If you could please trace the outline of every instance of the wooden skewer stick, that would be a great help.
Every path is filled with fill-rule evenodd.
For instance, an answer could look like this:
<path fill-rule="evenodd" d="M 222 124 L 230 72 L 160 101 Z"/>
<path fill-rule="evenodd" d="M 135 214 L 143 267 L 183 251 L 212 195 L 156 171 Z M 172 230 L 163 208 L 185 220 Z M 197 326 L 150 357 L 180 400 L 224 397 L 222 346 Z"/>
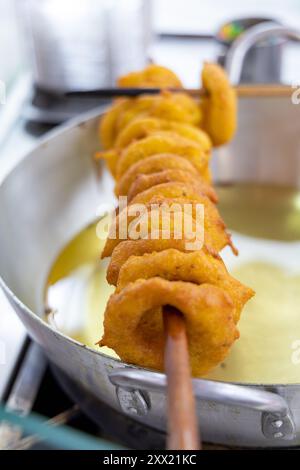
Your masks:
<path fill-rule="evenodd" d="M 105 88 L 97 90 L 85 91 L 77 91 L 69 92 L 64 96 L 70 96 L 99 98 L 130 97 L 135 97 L 144 94 L 157 94 L 164 90 L 159 88 L 119 88 Z M 254 85 L 247 84 L 234 87 L 239 98 L 240 97 L 246 97 L 250 98 L 261 97 L 291 97 L 293 91 L 293 87 L 286 85 L 262 84 Z M 199 89 L 172 88 L 167 89 L 172 92 L 183 92 L 188 94 L 193 97 L 198 98 L 202 96 L 206 96 L 207 92 L 203 88 Z"/>
<path fill-rule="evenodd" d="M 163 310 L 164 328 L 166 337 L 165 350 L 165 369 L 167 377 L 168 423 L 168 433 L 167 448 L 171 450 L 197 450 L 201 449 L 201 445 L 196 412 L 196 405 L 192 385 L 189 360 L 188 347 L 185 324 L 182 314 L 176 309 L 170 306 L 165 306 Z"/>
<path fill-rule="evenodd" d="M 247 84 L 243 84 L 245 85 L 240 85 L 233 87 L 235 89 L 236 93 L 239 98 L 246 98 L 269 97 L 291 97 L 293 91 L 292 87 L 287 85 L 261 84 L 253 84 L 255 85 Z M 200 88 L 200 96 L 205 95 L 205 90 Z M 197 96 L 194 89 L 191 96 Z M 199 91 L 198 94 L 199 97 Z"/>

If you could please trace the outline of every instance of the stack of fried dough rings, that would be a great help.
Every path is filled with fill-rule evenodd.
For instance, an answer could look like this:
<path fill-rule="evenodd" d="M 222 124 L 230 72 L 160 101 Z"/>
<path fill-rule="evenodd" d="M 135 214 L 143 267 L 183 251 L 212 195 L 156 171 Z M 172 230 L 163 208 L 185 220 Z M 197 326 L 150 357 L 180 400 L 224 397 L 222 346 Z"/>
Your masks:
<path fill-rule="evenodd" d="M 216 207 L 217 196 L 211 184 L 209 163 L 212 146 L 218 146 L 227 143 L 234 135 L 236 124 L 236 97 L 222 68 L 215 64 L 205 63 L 202 73 L 202 85 L 208 94 L 198 102 L 183 92 L 170 92 L 166 88 L 181 88 L 182 84 L 173 72 L 161 66 L 151 65 L 141 72 L 132 73 L 120 78 L 118 83 L 119 87 L 159 87 L 163 89 L 159 95 L 144 95 L 134 98 L 121 98 L 116 100 L 100 122 L 100 137 L 104 150 L 96 155 L 97 159 L 104 158 L 116 182 L 115 190 L 116 196 L 128 196 L 128 206 L 117 214 L 114 222 L 117 227 L 124 212 L 133 204 L 144 204 L 148 211 L 154 205 L 159 214 L 163 204 L 176 202 L 179 206 L 201 204 L 204 208 L 204 243 L 202 247 L 192 250 L 188 249 L 185 238 L 164 237 L 161 222 L 157 223 L 156 237 L 150 237 L 148 233 L 137 239 L 109 236 L 101 257 L 111 257 L 107 275 L 107 281 L 117 287 L 107 303 L 104 322 L 104 335 L 99 344 L 114 349 L 121 359 L 129 363 L 160 370 L 164 369 L 164 346 L 165 342 L 162 312 L 164 305 L 171 305 L 181 312 L 185 320 L 192 376 L 202 376 L 221 362 L 227 355 L 232 344 L 239 336 L 237 325 L 243 306 L 254 292 L 230 275 L 218 253 L 228 244 L 235 251 L 229 235 Z"/>

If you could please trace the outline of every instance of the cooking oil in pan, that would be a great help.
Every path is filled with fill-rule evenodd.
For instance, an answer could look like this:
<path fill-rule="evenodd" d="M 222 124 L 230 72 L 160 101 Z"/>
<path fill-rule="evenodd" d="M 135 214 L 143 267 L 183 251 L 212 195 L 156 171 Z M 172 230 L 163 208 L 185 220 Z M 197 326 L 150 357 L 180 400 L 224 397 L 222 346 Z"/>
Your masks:
<path fill-rule="evenodd" d="M 255 185 L 237 185 L 217 188 L 220 200 L 219 209 L 225 221 L 233 233 L 233 239 L 241 254 L 236 258 L 227 252 L 222 255 L 229 270 L 237 279 L 253 288 L 257 294 L 248 303 L 243 311 L 239 324 L 241 337 L 235 344 L 226 360 L 210 374 L 210 378 L 221 380 L 256 383 L 300 383 L 300 192 L 289 188 Z"/>
<path fill-rule="evenodd" d="M 223 218 L 230 229 L 250 236 L 275 240 L 295 241 L 300 240 L 300 192 L 288 187 L 269 186 L 265 185 L 243 184 L 241 185 L 229 185 L 217 187 L 219 202 L 218 206 Z"/>
<path fill-rule="evenodd" d="M 226 186 L 217 188 L 220 200 L 219 208 L 228 226 L 233 232 L 233 238 L 241 253 L 237 258 L 225 250 L 222 255 L 229 270 L 233 275 L 256 291 L 255 297 L 249 301 L 243 312 L 239 325 L 241 337 L 234 345 L 228 358 L 208 376 L 212 379 L 254 383 L 300 383 L 300 193 L 288 188 L 267 187 L 255 185 L 243 186 Z M 107 265 L 107 261 L 100 261 L 100 255 L 104 242 L 96 236 L 96 224 L 92 224 L 75 237 L 60 253 L 50 272 L 47 289 L 47 304 L 55 313 L 51 318 L 62 331 L 89 346 L 98 350 L 96 343 L 103 333 L 103 318 L 106 302 L 114 288 L 108 285 L 105 278 Z M 103 353 L 116 357 L 115 353 L 107 348 L 101 348 Z"/>
<path fill-rule="evenodd" d="M 84 344 L 99 350 L 96 344 L 102 336 L 103 330 L 103 315 L 107 301 L 114 288 L 107 283 L 106 278 L 107 260 L 99 260 L 105 241 L 99 238 L 99 223 L 95 222 L 84 229 L 61 251 L 51 269 L 48 280 L 46 292 L 46 301 L 47 309 L 51 312 L 48 318 L 61 331 Z M 102 348 L 102 352 L 116 357 L 116 353 L 108 348 Z"/>

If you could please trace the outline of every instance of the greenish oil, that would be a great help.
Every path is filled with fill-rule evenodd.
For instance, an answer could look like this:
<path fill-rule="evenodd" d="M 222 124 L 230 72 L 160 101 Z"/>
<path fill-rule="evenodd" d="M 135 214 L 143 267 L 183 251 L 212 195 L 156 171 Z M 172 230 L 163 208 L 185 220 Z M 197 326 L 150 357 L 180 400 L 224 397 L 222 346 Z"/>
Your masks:
<path fill-rule="evenodd" d="M 276 241 L 277 261 L 265 260 L 258 256 L 236 264 L 231 271 L 234 276 L 255 290 L 256 294 L 245 307 L 239 325 L 241 336 L 235 344 L 226 360 L 209 374 L 208 378 L 235 382 L 264 383 L 285 383 L 300 382 L 300 364 L 292 359 L 299 340 L 300 344 L 300 242 L 300 197 L 300 192 L 287 188 L 258 185 L 228 185 L 217 187 L 220 202 L 218 207 L 229 229 L 248 237 L 251 245 L 255 240 Z M 97 235 L 97 222 L 83 229 L 58 255 L 49 274 L 46 300 L 49 307 L 57 312 L 54 317 L 60 318 L 60 328 L 64 333 L 85 344 L 99 351 L 97 341 L 102 337 L 104 314 L 106 303 L 114 288 L 108 285 L 106 278 L 107 261 L 101 261 L 100 256 L 104 243 Z M 286 247 L 292 247 L 293 256 L 299 259 L 299 270 L 290 272 L 281 243 Z M 102 348 L 101 352 L 116 357 L 115 353 L 107 348 Z"/>

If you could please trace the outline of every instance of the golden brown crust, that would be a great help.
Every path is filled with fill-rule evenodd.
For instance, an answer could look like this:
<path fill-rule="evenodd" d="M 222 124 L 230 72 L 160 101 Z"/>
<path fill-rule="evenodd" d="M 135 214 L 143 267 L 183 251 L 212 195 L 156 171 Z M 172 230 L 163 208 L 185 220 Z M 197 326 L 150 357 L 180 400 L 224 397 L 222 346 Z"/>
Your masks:
<path fill-rule="evenodd" d="M 231 245 L 230 235 L 226 231 L 226 227 L 215 206 L 206 196 L 190 192 L 187 188 L 174 187 L 170 188 L 167 184 L 156 186 L 156 192 L 151 189 L 137 195 L 131 202 L 116 218 L 116 234 L 114 233 L 113 237 L 109 236 L 104 247 L 102 254 L 102 258 L 109 257 L 115 248 L 120 242 L 119 233 L 119 221 L 127 218 L 129 228 L 136 216 L 129 216 L 128 211 L 131 206 L 141 205 L 149 211 L 153 212 L 155 205 L 162 207 L 166 204 L 168 208 L 172 208 L 174 204 L 181 207 L 182 213 L 186 204 L 190 204 L 193 221 L 193 232 L 202 223 L 202 219 L 196 223 L 199 213 L 199 204 L 203 206 L 204 210 L 204 219 L 203 223 L 204 235 L 204 243 L 214 251 L 218 252 L 227 245 Z M 149 215 L 148 226 L 148 233 L 151 233 L 152 225 L 152 219 Z M 177 231 L 181 229 L 184 234 L 184 218 L 182 218 L 182 227 L 177 227 Z M 127 235 L 127 239 L 132 239 L 128 230 Z M 163 224 L 160 217 L 159 223 Z M 171 230 L 171 235 L 175 231 Z M 174 222 L 171 218 L 171 224 Z"/>
<path fill-rule="evenodd" d="M 128 140 L 128 131 L 125 129 L 137 120 L 144 118 L 152 118 L 164 121 L 165 123 L 170 122 L 168 126 L 176 128 L 176 123 L 178 123 L 178 131 L 189 136 L 193 139 L 198 140 L 202 145 L 206 146 L 210 144 L 209 137 L 201 129 L 197 134 L 197 128 L 189 129 L 188 124 L 194 126 L 199 124 L 202 118 L 200 107 L 188 95 L 181 93 L 172 94 L 167 92 L 164 92 L 158 95 L 145 95 L 135 98 L 123 98 L 116 100 L 111 108 L 105 113 L 100 122 L 99 129 L 99 136 L 104 150 L 112 148 L 116 143 L 119 134 L 124 132 Z M 183 127 L 179 126 L 182 122 Z"/>
<path fill-rule="evenodd" d="M 216 203 L 218 199 L 215 190 L 209 184 L 202 180 L 201 176 L 195 176 L 186 171 L 175 169 L 168 169 L 160 172 L 149 174 L 140 174 L 131 185 L 128 194 L 128 201 L 131 201 L 137 194 L 161 184 L 166 183 L 182 183 L 194 190 L 194 192 L 206 195 L 212 202 Z"/>
<path fill-rule="evenodd" d="M 150 64 L 144 69 L 140 71 L 136 72 L 132 72 L 119 78 L 116 84 L 120 87 L 169 87 L 180 88 L 182 87 L 182 83 L 175 73 L 171 70 L 165 67 L 155 64 Z"/>
<path fill-rule="evenodd" d="M 157 95 L 143 95 L 133 99 L 129 99 L 130 105 L 124 111 L 119 114 L 117 124 L 117 132 L 119 133 L 134 120 L 144 117 L 155 117 L 163 120 L 187 123 L 195 126 L 199 126 L 202 118 L 201 109 L 199 105 L 190 97 L 184 93 L 172 93 L 165 91 Z"/>
<path fill-rule="evenodd" d="M 131 144 L 124 150 L 121 153 L 117 163 L 116 172 L 116 178 L 119 180 L 131 165 L 152 155 L 163 153 L 174 153 L 187 159 L 196 167 L 200 174 L 204 174 L 208 166 L 210 155 L 203 151 L 198 144 L 175 133 L 164 131 L 155 132 L 145 138 Z"/>
<path fill-rule="evenodd" d="M 189 346 L 191 368 L 193 376 L 202 376 L 226 357 L 232 344 L 239 335 L 233 318 L 234 312 L 234 306 L 228 294 L 218 287 L 206 283 L 199 286 L 191 283 L 178 281 L 171 282 L 160 278 L 153 278 L 145 280 L 138 280 L 126 286 L 120 293 L 116 293 L 111 296 L 108 303 L 104 323 L 105 333 L 99 345 L 113 348 L 124 361 L 163 371 L 164 332 L 162 318 L 161 307 L 165 305 L 172 305 L 184 314 Z"/>
<path fill-rule="evenodd" d="M 185 252 L 186 250 L 186 239 L 163 239 L 160 233 L 158 239 L 151 239 L 125 240 L 120 242 L 113 250 L 107 272 L 107 279 L 108 283 L 116 286 L 119 276 L 119 272 L 124 263 L 132 256 L 140 256 L 146 253 L 158 252 L 172 248 Z"/>
<path fill-rule="evenodd" d="M 167 169 L 177 169 L 189 172 L 193 176 L 199 175 L 199 174 L 195 166 L 186 159 L 175 154 L 164 153 L 151 156 L 137 162 L 130 167 L 117 182 L 115 192 L 117 196 L 123 195 L 127 195 L 131 185 L 140 174 L 148 174 L 160 172 Z"/>
<path fill-rule="evenodd" d="M 126 99 L 115 100 L 114 104 L 107 110 L 107 111 L 101 119 L 99 125 L 99 135 L 103 150 L 111 149 L 114 144 L 115 139 L 117 134 L 117 122 L 120 115 L 130 104 L 130 101 Z"/>
<path fill-rule="evenodd" d="M 172 281 L 180 281 L 192 282 L 199 285 L 205 283 L 207 283 L 218 286 L 226 291 L 230 296 L 236 308 L 234 319 L 236 323 L 239 319 L 241 311 L 244 305 L 253 295 L 253 291 L 243 285 L 237 280 L 230 276 L 221 258 L 217 258 L 204 249 L 193 252 L 185 252 L 170 248 L 159 252 L 145 253 L 140 256 L 131 256 L 123 264 L 119 272 L 117 287 L 117 291 L 121 290 L 129 283 L 141 278 L 146 279 L 154 277 L 160 277 Z"/>
<path fill-rule="evenodd" d="M 225 358 L 231 345 L 239 335 L 236 326 L 243 305 L 254 293 L 230 276 L 217 252 L 228 244 L 235 251 L 224 223 L 215 207 L 216 195 L 210 184 L 211 178 L 209 163 L 212 142 L 216 145 L 228 142 L 235 130 L 236 101 L 235 96 L 222 69 L 213 64 L 206 64 L 203 71 L 203 86 L 209 92 L 200 105 L 184 92 L 174 93 L 165 90 L 158 95 L 146 94 L 137 98 L 118 100 L 104 118 L 99 130 L 105 151 L 97 154 L 97 158 L 105 158 L 116 181 L 115 195 L 129 196 L 130 205 L 118 213 L 111 228 L 111 235 L 107 240 L 101 257 L 111 256 L 107 277 L 108 282 L 117 286 L 116 292 L 110 297 L 105 314 L 104 335 L 100 344 L 113 348 L 122 360 L 147 367 L 163 370 L 164 332 L 162 320 L 162 308 L 166 305 L 172 305 L 184 314 L 188 339 L 192 374 L 198 376 L 205 374 Z M 118 81 L 119 86 L 137 86 L 181 87 L 181 83 L 174 73 L 163 67 L 153 65 L 140 72 L 129 74 Z M 189 204 L 191 231 L 187 234 L 182 212 Z M 125 233 L 118 233 L 124 217 L 129 225 Z M 204 222 L 199 226 L 199 203 L 204 210 Z M 130 210 L 140 207 L 140 217 Z M 141 221 L 147 222 L 141 231 Z M 201 125 L 205 131 L 195 127 Z"/>
<path fill-rule="evenodd" d="M 133 204 L 145 204 L 151 201 L 154 197 L 158 197 L 160 196 L 164 198 L 175 199 L 180 198 L 193 201 L 199 201 L 200 203 L 207 204 L 212 207 L 214 205 L 208 200 L 208 196 L 204 193 L 202 188 L 194 186 L 192 184 L 174 181 L 163 183 L 151 187 L 136 195 L 130 202 Z M 215 208 L 216 212 L 218 210 Z"/>
<path fill-rule="evenodd" d="M 237 112 L 237 103 L 236 92 L 230 84 L 224 70 L 219 65 L 211 63 L 205 63 L 202 72 L 202 81 L 204 89 L 208 91 L 208 97 L 203 98 L 202 104 L 203 116 L 203 127 L 212 139 L 214 146 L 218 146 L 228 143 L 233 137 L 235 133 L 237 124 L 236 120 Z"/>
<path fill-rule="evenodd" d="M 115 249 L 122 240 L 137 240 L 145 238 L 171 238 L 177 239 L 176 234 L 181 228 L 181 232 L 184 233 L 184 218 L 180 222 L 180 227 L 174 216 L 179 207 L 182 211 L 183 202 L 179 200 L 177 201 L 168 200 L 163 198 L 153 198 L 149 203 L 143 204 L 142 209 L 138 216 L 130 214 L 131 205 L 119 212 L 114 221 L 114 225 L 115 229 L 111 229 L 100 258 L 110 257 Z M 193 231 L 194 235 L 190 237 L 190 243 L 195 242 L 196 238 L 196 230 L 197 226 L 194 215 L 192 213 L 191 228 Z M 170 204 L 176 204 L 175 211 L 170 211 L 170 216 L 163 206 L 165 203 Z M 121 235 L 120 230 L 121 221 L 123 222 L 127 219 L 127 231 Z M 214 245 L 208 233 L 204 235 L 207 243 L 208 241 L 210 246 Z M 141 219 L 147 220 L 146 226 L 140 227 Z M 202 246 L 200 239 L 200 249 Z M 166 216 L 169 219 L 166 221 Z"/>
<path fill-rule="evenodd" d="M 122 149 L 124 148 L 134 141 L 139 140 L 147 136 L 156 131 L 168 131 L 175 132 L 180 135 L 193 141 L 200 145 L 204 151 L 209 151 L 212 146 L 211 140 L 206 132 L 190 124 L 184 122 L 172 121 L 149 116 L 143 116 L 130 122 L 118 135 L 115 142 L 115 148 Z"/>

